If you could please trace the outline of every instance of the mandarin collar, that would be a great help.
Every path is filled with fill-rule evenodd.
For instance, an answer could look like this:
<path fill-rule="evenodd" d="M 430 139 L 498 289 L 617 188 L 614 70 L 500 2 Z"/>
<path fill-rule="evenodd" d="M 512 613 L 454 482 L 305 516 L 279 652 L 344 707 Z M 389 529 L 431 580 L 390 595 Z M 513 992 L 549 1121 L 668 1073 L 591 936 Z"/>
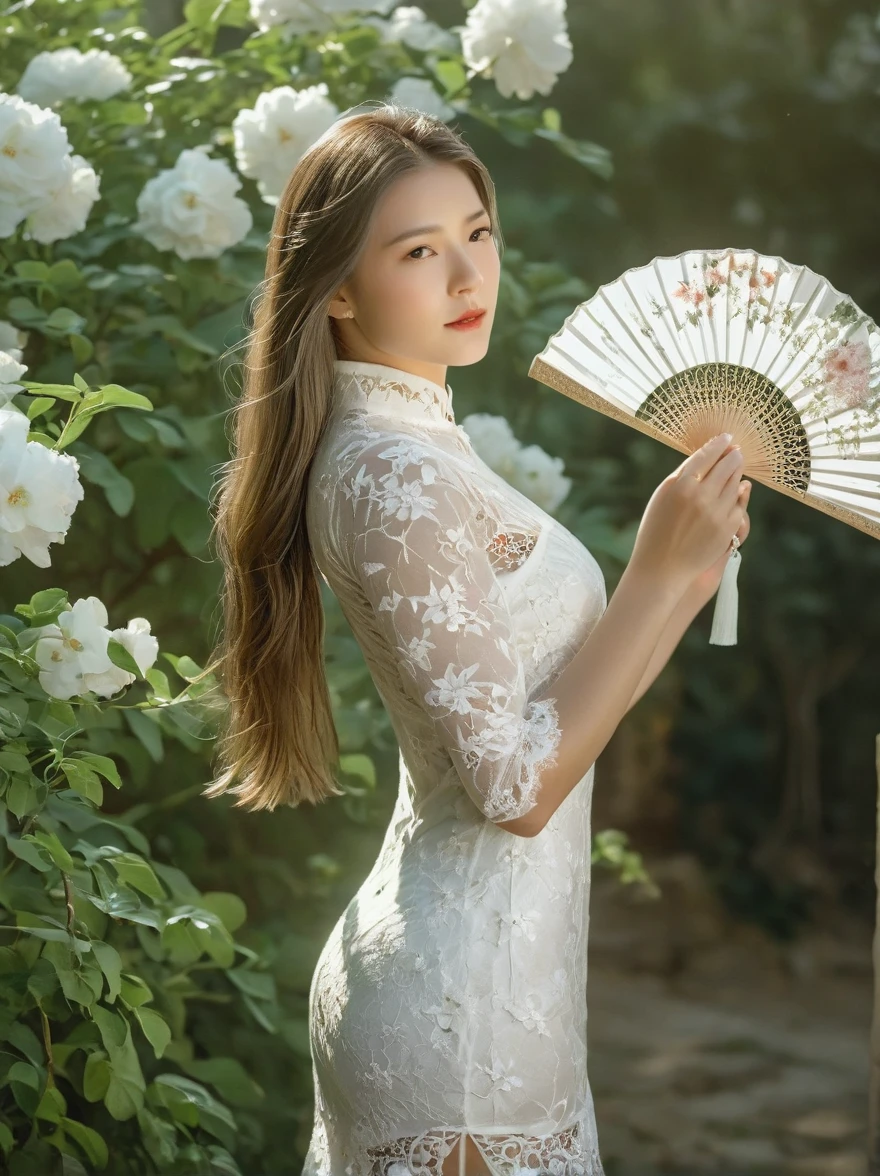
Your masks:
<path fill-rule="evenodd" d="M 336 359 L 334 363 L 334 399 L 347 405 L 355 403 L 384 415 L 397 417 L 424 423 L 455 424 L 452 402 L 452 389 L 393 366 L 365 361 Z"/>

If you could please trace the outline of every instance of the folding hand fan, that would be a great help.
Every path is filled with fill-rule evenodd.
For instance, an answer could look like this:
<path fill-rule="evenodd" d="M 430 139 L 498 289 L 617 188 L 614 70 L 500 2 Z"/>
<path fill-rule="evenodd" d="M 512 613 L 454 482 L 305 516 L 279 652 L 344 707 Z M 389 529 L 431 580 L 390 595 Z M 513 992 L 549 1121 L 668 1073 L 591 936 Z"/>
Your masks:
<path fill-rule="evenodd" d="M 776 257 L 727 248 L 660 257 L 600 287 L 592 297 L 575 308 L 530 366 L 531 377 L 688 455 L 720 432 L 730 432 L 743 453 L 743 474 L 880 539 L 880 329 L 852 301 L 811 270 Z M 736 578 L 741 557 L 735 540 L 717 596 L 710 644 L 736 644 L 737 607 Z"/>

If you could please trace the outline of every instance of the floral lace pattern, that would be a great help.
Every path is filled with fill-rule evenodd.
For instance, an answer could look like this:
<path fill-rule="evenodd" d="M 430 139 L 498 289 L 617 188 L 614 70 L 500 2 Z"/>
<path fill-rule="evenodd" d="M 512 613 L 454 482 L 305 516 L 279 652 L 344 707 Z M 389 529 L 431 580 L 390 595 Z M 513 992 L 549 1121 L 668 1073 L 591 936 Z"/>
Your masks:
<path fill-rule="evenodd" d="M 386 707 L 401 748 L 398 798 L 377 860 L 330 934 L 313 973 L 309 1010 L 315 1103 L 314 1129 L 302 1176 L 447 1176 L 533 1172 L 558 1176 L 602 1176 L 587 1068 L 586 1001 L 592 766 L 535 837 L 516 837 L 498 824 L 529 813 L 536 805 L 544 773 L 555 764 L 561 734 L 553 684 L 605 608 L 604 580 L 596 561 L 574 536 L 483 464 L 466 443 L 451 414 L 451 391 L 382 364 L 337 364 L 334 407 L 310 472 L 306 522 L 316 565 L 339 601 Z M 468 1167 L 477 1147 L 480 1167 Z M 466 1136 L 468 1160 L 459 1164 Z"/>
<path fill-rule="evenodd" d="M 542 1176 L 604 1176 L 598 1149 L 591 1145 L 586 1152 L 581 1147 L 580 1122 L 547 1136 L 512 1135 L 492 1135 L 470 1132 L 470 1137 L 477 1145 L 480 1153 L 491 1162 L 499 1172 L 531 1173 Z M 424 1176 L 458 1176 L 457 1153 L 452 1163 L 444 1161 L 464 1139 L 465 1132 L 432 1130 L 415 1136 L 403 1137 L 366 1150 L 372 1161 L 371 1176 L 407 1176 L 420 1173 Z"/>
<path fill-rule="evenodd" d="M 511 570 L 522 565 L 535 547 L 537 536 L 525 534 L 499 532 L 491 541 L 487 549 L 494 566 L 501 570 Z"/>

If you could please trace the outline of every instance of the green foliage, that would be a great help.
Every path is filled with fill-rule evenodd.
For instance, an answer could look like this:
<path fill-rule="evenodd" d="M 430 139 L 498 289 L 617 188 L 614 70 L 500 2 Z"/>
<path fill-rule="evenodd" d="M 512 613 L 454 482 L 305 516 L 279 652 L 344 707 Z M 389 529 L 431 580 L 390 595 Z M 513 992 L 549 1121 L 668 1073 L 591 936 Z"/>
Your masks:
<path fill-rule="evenodd" d="M 331 39 L 254 30 L 245 0 L 187 0 L 176 26 L 142 28 L 132 2 L 109 9 L 91 0 L 64 8 L 63 28 L 53 5 L 14 6 L 0 32 L 0 89 L 13 92 L 26 62 L 41 49 L 103 47 L 120 57 L 134 76 L 130 88 L 105 101 L 63 101 L 57 109 L 72 144 L 100 174 L 100 197 L 84 231 L 48 247 L 17 233 L 0 241 L 0 318 L 27 332 L 25 389 L 14 398 L 30 423 L 29 440 L 75 458 L 87 490 L 64 544 L 52 546 L 53 578 L 69 588 L 45 588 L 23 557 L 4 569 L 0 621 L 0 974 L 0 1147 L 12 1176 L 111 1170 L 114 1175 L 277 1172 L 289 1168 L 292 1137 L 302 1147 L 312 1125 L 307 997 L 314 961 L 332 918 L 378 831 L 396 765 L 391 729 L 358 648 L 328 592 L 326 665 L 343 750 L 332 854 L 307 813 L 281 813 L 248 821 L 221 804 L 191 808 L 211 761 L 217 682 L 199 663 L 220 578 L 207 549 L 213 473 L 228 456 L 218 375 L 245 335 L 250 297 L 262 277 L 271 211 L 248 180 L 243 191 L 255 216 L 252 233 L 215 260 L 189 260 L 157 250 L 135 231 L 137 194 L 160 169 L 173 166 L 182 148 L 207 144 L 231 161 L 231 119 L 268 87 L 326 81 L 339 109 L 385 94 L 398 76 L 422 72 L 500 141 L 522 149 L 544 140 L 600 181 L 611 174 L 608 151 L 565 135 L 559 113 L 535 104 L 504 107 L 490 83 L 473 78 L 455 53 L 427 54 L 381 41 L 374 29 L 342 17 Z M 36 639 L 77 597 L 95 594 L 113 614 L 144 614 L 161 636 L 161 659 L 143 673 L 128 648 L 111 636 L 107 656 L 134 681 L 109 700 L 88 691 L 65 701 L 46 694 L 35 655 Z M 535 263 L 512 251 L 501 297 L 521 359 L 548 334 L 567 302 L 586 288 L 560 265 Z M 191 640 L 201 647 L 193 656 L 168 651 Z"/>
<path fill-rule="evenodd" d="M 400 75 L 431 76 L 442 96 L 465 104 L 460 122 L 497 182 L 506 250 L 491 351 L 486 363 L 456 372 L 456 413 L 499 411 L 519 436 L 562 456 L 575 486 L 557 514 L 601 561 L 610 592 L 629 555 L 641 509 L 677 455 L 525 379 L 529 362 L 575 305 L 628 266 L 700 244 L 752 245 L 808 262 L 876 315 L 876 276 L 859 260 L 876 252 L 868 175 L 878 148 L 872 53 L 859 50 L 858 5 L 804 0 L 739 5 L 735 14 L 689 0 L 676 23 L 657 0 L 621 7 L 568 5 L 576 63 L 559 81 L 551 103 L 505 103 L 453 53 L 423 54 L 344 17 L 329 37 L 255 31 L 244 0 L 201 0 L 145 7 L 84 3 L 12 5 L 0 31 L 0 89 L 13 92 L 24 66 L 41 48 L 106 47 L 135 75 L 130 89 L 104 102 L 64 102 L 58 109 L 73 145 L 101 175 L 101 193 L 85 232 L 47 247 L 17 236 L 0 240 L 0 317 L 28 332 L 25 391 L 15 398 L 31 423 L 30 440 L 77 458 L 86 490 L 65 544 L 52 547 L 52 580 L 21 558 L 0 576 L 0 796 L 4 819 L 0 866 L 0 1146 L 10 1173 L 278 1173 L 290 1169 L 312 1130 L 307 991 L 318 952 L 333 922 L 373 863 L 393 802 L 398 758 L 392 730 L 356 643 L 326 585 L 326 668 L 342 750 L 341 798 L 317 810 L 251 815 L 200 799 L 213 754 L 212 677 L 200 669 L 212 637 L 220 572 L 207 547 L 213 476 L 228 456 L 222 377 L 233 379 L 252 294 L 262 277 L 271 212 L 248 179 L 242 190 L 255 217 L 251 234 L 215 260 L 184 261 L 135 234 L 137 193 L 184 148 L 210 143 L 213 155 L 232 161 L 231 118 L 269 87 L 326 82 L 339 109 L 385 95 Z M 707 646 L 708 618 L 702 618 L 639 711 L 670 737 L 668 773 L 681 807 L 680 836 L 715 866 L 719 888 L 736 908 L 786 933 L 809 909 L 802 890 L 752 854 L 777 820 L 792 822 L 821 729 L 825 778 L 839 783 L 823 811 L 838 868 L 856 890 L 867 859 L 874 775 L 857 750 L 877 722 L 865 700 L 878 697 L 876 662 L 852 654 L 854 616 L 871 637 L 870 584 L 878 563 L 869 539 L 758 489 L 750 507 L 753 527 L 741 576 L 740 646 L 732 659 Z M 110 659 L 136 679 L 118 698 L 48 699 L 27 639 L 80 595 L 103 599 L 115 621 L 143 614 L 161 636 L 162 658 L 143 675 L 123 645 L 110 641 Z M 639 854 L 614 830 L 599 831 L 593 862 L 644 885 Z M 471 5 L 438 0 L 428 14 L 449 26 Z"/>

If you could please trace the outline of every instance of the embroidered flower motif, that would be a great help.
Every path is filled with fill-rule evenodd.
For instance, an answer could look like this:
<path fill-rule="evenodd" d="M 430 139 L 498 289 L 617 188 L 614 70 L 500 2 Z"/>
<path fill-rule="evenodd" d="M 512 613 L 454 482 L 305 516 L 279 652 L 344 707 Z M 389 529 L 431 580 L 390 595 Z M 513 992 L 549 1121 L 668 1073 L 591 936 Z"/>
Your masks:
<path fill-rule="evenodd" d="M 542 916 L 541 912 L 534 908 L 526 911 L 502 911 L 499 915 L 499 927 L 500 933 L 499 942 L 503 942 L 509 939 L 535 941 L 541 924 Z"/>
<path fill-rule="evenodd" d="M 547 1016 L 542 1006 L 543 1002 L 540 994 L 530 992 L 520 1001 L 500 997 L 496 995 L 493 999 L 493 1007 L 501 1009 L 507 1013 L 527 1030 L 543 1036 L 551 1036 L 547 1023 Z"/>
<path fill-rule="evenodd" d="M 504 1092 L 510 1092 L 524 1086 L 524 1080 L 514 1072 L 515 1064 L 510 1057 L 502 1057 L 497 1047 L 493 1045 L 491 1049 L 491 1060 L 487 1063 L 478 1063 L 477 1070 L 487 1076 L 489 1087 L 486 1096 Z"/>

